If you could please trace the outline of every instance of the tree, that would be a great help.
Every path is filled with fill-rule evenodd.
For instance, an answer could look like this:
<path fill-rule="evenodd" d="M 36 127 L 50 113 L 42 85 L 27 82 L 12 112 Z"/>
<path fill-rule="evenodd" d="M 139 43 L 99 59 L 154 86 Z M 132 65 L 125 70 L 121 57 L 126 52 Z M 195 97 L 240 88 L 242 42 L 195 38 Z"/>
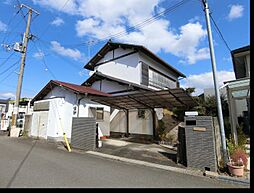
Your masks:
<path fill-rule="evenodd" d="M 214 96 L 204 97 L 192 96 L 193 100 L 194 100 L 199 104 L 192 109 L 189 110 L 197 111 L 200 116 L 207 116 L 218 117 L 217 104 L 216 97 Z M 227 138 L 228 138 L 231 131 L 230 127 L 229 118 L 229 110 L 227 101 L 225 96 L 221 95 L 221 101 L 223 114 L 224 120 L 225 133 Z M 187 111 L 187 109 L 181 108 L 173 108 L 173 112 L 176 117 L 179 121 L 184 121 L 185 111 Z M 186 92 L 191 95 L 194 91 L 195 93 L 195 88 L 188 88 L 187 87 Z"/>

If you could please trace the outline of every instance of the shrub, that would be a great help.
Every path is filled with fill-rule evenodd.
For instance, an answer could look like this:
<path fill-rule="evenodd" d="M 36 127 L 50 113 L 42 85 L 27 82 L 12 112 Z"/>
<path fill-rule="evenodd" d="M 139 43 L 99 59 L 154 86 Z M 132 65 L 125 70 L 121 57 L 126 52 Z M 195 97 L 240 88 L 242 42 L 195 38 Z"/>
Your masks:
<path fill-rule="evenodd" d="M 239 148 L 245 151 L 246 151 L 246 147 L 245 146 L 247 142 L 247 138 L 245 134 L 243 132 L 243 128 L 242 130 L 243 125 L 240 125 L 237 130 L 238 142 L 238 144 L 236 145 L 234 140 L 232 136 L 233 135 L 229 135 L 229 139 L 225 140 L 227 141 L 227 145 L 228 149 L 230 155 L 232 155 L 233 151 Z"/>
<path fill-rule="evenodd" d="M 246 152 L 246 148 L 245 146 L 247 141 L 247 137 L 246 136 L 243 132 L 242 127 L 244 125 L 240 125 L 237 130 L 238 142 L 238 144 L 236 145 L 232 136 L 231 134 L 229 137 L 229 139 L 227 139 L 227 146 L 229 154 L 230 157 L 233 163 L 233 164 L 238 166 L 243 165 L 246 167 L 247 167 L 248 160 L 247 158 L 248 156 Z"/>
<path fill-rule="evenodd" d="M 166 130 L 165 123 L 162 121 L 164 120 L 159 120 L 158 122 L 158 126 L 157 130 L 156 137 L 157 140 L 161 140 L 165 138 L 165 133 L 164 135 L 165 128 Z"/>

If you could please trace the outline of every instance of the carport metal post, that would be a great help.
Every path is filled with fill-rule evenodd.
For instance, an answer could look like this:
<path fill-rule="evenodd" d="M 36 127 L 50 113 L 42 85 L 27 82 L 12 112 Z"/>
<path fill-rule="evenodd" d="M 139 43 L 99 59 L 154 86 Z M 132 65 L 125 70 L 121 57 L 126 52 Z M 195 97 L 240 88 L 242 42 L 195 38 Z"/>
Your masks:
<path fill-rule="evenodd" d="M 153 124 L 153 136 L 154 140 L 156 136 L 156 125 L 157 127 L 156 120 L 156 112 L 153 108 L 152 110 L 152 114 Z"/>
<path fill-rule="evenodd" d="M 126 137 L 129 137 L 129 110 L 127 110 L 129 109 L 125 110 L 126 116 Z"/>

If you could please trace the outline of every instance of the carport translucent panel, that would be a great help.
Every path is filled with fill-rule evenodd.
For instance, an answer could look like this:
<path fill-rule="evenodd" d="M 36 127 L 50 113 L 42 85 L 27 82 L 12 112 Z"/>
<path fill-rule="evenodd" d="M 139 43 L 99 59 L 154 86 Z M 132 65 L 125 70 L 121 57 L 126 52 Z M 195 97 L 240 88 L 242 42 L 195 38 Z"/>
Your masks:
<path fill-rule="evenodd" d="M 99 103 L 119 109 L 144 109 L 163 108 L 167 108 L 171 109 L 174 107 L 185 107 L 186 109 L 192 107 L 196 105 L 196 103 L 192 98 L 192 97 L 188 95 L 184 89 L 180 88 L 175 88 L 177 89 L 172 89 L 157 91 L 144 91 L 136 93 L 115 96 L 103 97 L 91 97 L 92 100 Z"/>

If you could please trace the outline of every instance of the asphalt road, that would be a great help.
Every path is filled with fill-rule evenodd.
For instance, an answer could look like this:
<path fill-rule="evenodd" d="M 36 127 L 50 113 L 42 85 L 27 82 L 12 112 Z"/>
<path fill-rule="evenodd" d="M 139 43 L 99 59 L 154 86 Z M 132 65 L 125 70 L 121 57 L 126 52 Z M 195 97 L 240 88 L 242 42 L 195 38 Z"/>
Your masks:
<path fill-rule="evenodd" d="M 39 188 L 46 187 L 57 187 L 62 188 L 67 187 L 90 188 L 133 188 L 137 187 L 142 188 L 196 188 L 200 187 L 205 188 L 245 188 L 247 187 L 204 177 L 199 177 L 178 173 L 158 169 L 149 167 L 125 163 L 94 156 L 85 153 L 69 152 L 60 148 L 60 149 L 54 144 L 39 140 L 12 138 L 5 136 L 0 136 L 0 188 L 28 187 L 26 188 L 35 187 Z"/>

